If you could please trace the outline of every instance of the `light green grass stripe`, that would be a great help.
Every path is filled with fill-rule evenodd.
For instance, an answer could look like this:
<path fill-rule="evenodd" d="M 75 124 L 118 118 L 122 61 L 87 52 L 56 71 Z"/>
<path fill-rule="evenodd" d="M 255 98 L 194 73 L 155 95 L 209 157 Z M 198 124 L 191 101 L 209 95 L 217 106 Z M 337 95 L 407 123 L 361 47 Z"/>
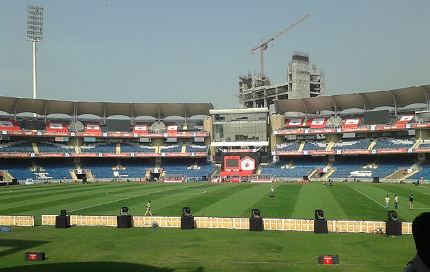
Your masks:
<path fill-rule="evenodd" d="M 321 209 L 325 212 L 326 218 L 329 214 L 331 218 L 347 218 L 346 214 L 335 198 L 330 191 L 331 187 L 327 185 L 323 185 L 322 183 L 311 183 L 307 184 L 304 184 L 301 189 L 294 209 L 292 215 L 293 218 L 300 218 L 313 219 L 315 214 L 313 213 L 317 209 Z"/>
<path fill-rule="evenodd" d="M 151 208 L 153 215 L 160 215 L 160 212 L 159 212 L 172 205 L 178 204 L 177 210 L 172 214 L 164 214 L 162 215 L 175 216 L 181 216 L 183 206 L 191 206 L 187 204 L 185 204 L 182 206 L 178 203 L 187 203 L 187 199 L 200 198 L 204 198 L 210 194 L 218 191 L 219 190 L 224 190 L 225 188 L 224 184 L 194 183 L 188 183 L 189 186 L 183 190 L 167 191 L 166 192 L 149 195 L 145 197 L 145 200 L 151 200 Z M 139 204 L 135 204 L 134 208 L 139 212 L 144 214 L 146 210 L 146 201 Z M 195 207 L 190 207 L 193 214 L 195 211 Z"/>
<path fill-rule="evenodd" d="M 252 208 L 259 208 L 252 206 L 259 200 L 264 196 L 268 194 L 270 186 L 266 188 L 261 185 L 249 184 L 241 184 L 243 190 L 209 206 L 199 211 L 200 213 L 205 214 L 211 214 L 211 216 L 229 217 L 233 217 L 241 214 L 248 213 L 250 216 Z"/>

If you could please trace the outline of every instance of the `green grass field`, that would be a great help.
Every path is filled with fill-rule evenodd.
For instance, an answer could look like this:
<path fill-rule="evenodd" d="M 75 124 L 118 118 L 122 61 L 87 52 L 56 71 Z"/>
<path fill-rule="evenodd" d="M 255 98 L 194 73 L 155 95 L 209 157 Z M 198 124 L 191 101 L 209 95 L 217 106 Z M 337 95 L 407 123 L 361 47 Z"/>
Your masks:
<path fill-rule="evenodd" d="M 326 235 L 309 232 L 275 231 L 252 232 L 244 230 L 197 229 L 187 230 L 160 228 L 142 228 L 120 229 L 108 227 L 73 227 L 69 229 L 56 229 L 51 226 L 13 227 L 10 232 L 0 232 L 0 271 L 306 271 L 401 271 L 405 265 L 415 254 L 414 243 L 411 235 L 392 237 L 369 234 L 330 233 Z M 275 184 L 276 198 L 269 198 L 270 184 L 219 184 L 199 183 L 173 184 L 124 182 L 120 183 L 62 184 L 0 187 L 0 215 L 34 215 L 38 225 L 42 214 L 59 214 L 60 210 L 66 209 L 69 214 L 96 215 L 118 215 L 120 206 L 128 206 L 132 215 L 144 215 L 147 200 L 151 200 L 153 215 L 180 216 L 183 206 L 190 206 L 193 216 L 250 217 L 252 209 L 259 208 L 263 218 L 286 218 L 313 219 L 315 209 L 324 209 L 326 219 L 386 221 L 388 211 L 382 206 L 387 193 L 392 200 L 395 194 L 399 195 L 398 215 L 402 221 L 412 221 L 420 212 L 430 211 L 430 187 L 405 184 L 336 183 L 331 187 L 320 183 L 298 184 Z M 339 254 L 340 266 L 323 266 L 317 264 L 317 256 L 324 254 Z M 24 253 L 28 251 L 45 251 L 47 260 L 41 262 L 24 262 Z M 414 210 L 409 211 L 407 197 L 411 192 L 414 196 Z"/>

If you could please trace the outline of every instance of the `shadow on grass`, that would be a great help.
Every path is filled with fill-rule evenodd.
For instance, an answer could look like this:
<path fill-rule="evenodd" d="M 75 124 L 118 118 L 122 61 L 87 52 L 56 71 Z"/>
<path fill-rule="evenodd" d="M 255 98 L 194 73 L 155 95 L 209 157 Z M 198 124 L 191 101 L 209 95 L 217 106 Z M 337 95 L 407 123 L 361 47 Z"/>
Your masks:
<path fill-rule="evenodd" d="M 116 262 L 95 262 L 87 263 L 89 262 L 75 263 L 53 263 L 33 262 L 27 262 L 26 261 L 27 265 L 5 268 L 0 269 L 0 272 L 19 272 L 23 271 L 30 272 L 48 272 L 52 271 L 59 272 L 57 271 L 66 272 L 77 272 L 75 271 L 83 272 L 90 271 L 88 272 L 107 271 L 135 272 L 145 271 L 164 272 L 173 272 L 177 271 L 174 269 L 158 267 L 146 265 L 128 263 Z M 188 272 L 202 272 L 205 270 L 201 267 L 197 268 L 188 270 L 189 269 L 184 270 Z M 182 268 L 181 271 L 184 271 Z"/>
<path fill-rule="evenodd" d="M 18 240 L 4 239 L 0 239 L 0 245 L 3 247 L 10 248 L 10 249 L 2 251 L 0 251 L 0 258 L 1 258 L 7 255 L 16 253 L 22 251 L 24 251 L 29 248 L 34 248 L 43 244 L 48 243 L 44 241 L 38 241 Z"/>

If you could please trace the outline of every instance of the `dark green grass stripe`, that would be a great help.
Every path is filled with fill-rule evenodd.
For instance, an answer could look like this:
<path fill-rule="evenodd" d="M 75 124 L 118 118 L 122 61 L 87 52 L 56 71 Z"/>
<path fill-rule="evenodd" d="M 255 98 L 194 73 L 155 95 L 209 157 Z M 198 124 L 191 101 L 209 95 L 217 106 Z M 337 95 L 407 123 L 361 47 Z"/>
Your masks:
<path fill-rule="evenodd" d="M 31 200 L 46 199 L 44 198 L 50 197 L 54 195 L 67 195 L 71 193 L 76 194 L 86 192 L 104 191 L 122 187 L 129 186 L 124 184 L 118 185 L 114 185 L 106 184 L 102 186 L 76 184 L 74 187 L 62 188 L 60 184 L 55 190 L 48 190 L 38 191 L 33 193 L 28 191 L 26 194 L 16 194 L 14 190 L 9 194 L 7 199 L 5 194 L 1 200 L 0 200 L 2 204 L 19 202 Z"/>
<path fill-rule="evenodd" d="M 302 187 L 302 184 L 274 184 L 275 190 L 275 197 L 269 197 L 269 191 L 252 206 L 258 208 L 261 212 L 263 217 L 268 218 L 291 218 L 299 193 Z M 245 217 L 249 217 L 250 215 L 245 213 L 240 216 Z"/>
<path fill-rule="evenodd" d="M 15 195 L 12 193 L 10 194 L 11 198 L 3 201 L 2 203 L 9 203 L 9 207 L 13 204 L 15 206 L 19 206 L 23 204 L 30 203 L 34 204 L 39 203 L 52 199 L 57 199 L 66 196 L 83 194 L 81 195 L 92 194 L 99 192 L 100 194 L 105 192 L 109 192 L 111 190 L 121 189 L 122 190 L 127 190 L 128 185 L 118 186 L 111 186 L 109 183 L 104 186 L 99 186 L 95 187 L 91 185 L 77 185 L 71 190 L 65 190 L 52 192 L 48 191 L 43 195 L 39 194 L 22 196 L 23 197 L 12 197 Z M 18 201 L 20 203 L 14 203 Z"/>
<path fill-rule="evenodd" d="M 47 194 L 53 194 L 57 192 L 63 193 L 71 191 L 75 192 L 99 188 L 104 188 L 107 186 L 116 187 L 114 186 L 120 187 L 136 185 L 140 185 L 142 184 L 130 183 L 100 183 L 84 184 L 78 183 L 80 184 L 61 184 L 39 185 L 32 185 L 26 186 L 24 190 L 23 187 L 18 186 L 14 187 L 10 186 L 7 190 L 0 191 L 0 201 L 6 200 L 7 201 L 13 197 L 17 196 L 22 197 L 38 195 L 44 196 Z"/>
<path fill-rule="evenodd" d="M 205 216 L 200 211 L 205 208 L 217 202 L 221 201 L 227 197 L 236 193 L 244 189 L 240 184 L 229 184 L 226 186 L 222 184 L 212 184 L 208 187 L 204 187 L 207 189 L 207 193 L 200 195 L 195 196 L 185 199 L 179 201 L 172 204 L 161 209 L 157 210 L 157 214 L 164 215 L 181 215 L 181 211 L 182 207 L 190 207 L 193 215 L 198 216 Z"/>

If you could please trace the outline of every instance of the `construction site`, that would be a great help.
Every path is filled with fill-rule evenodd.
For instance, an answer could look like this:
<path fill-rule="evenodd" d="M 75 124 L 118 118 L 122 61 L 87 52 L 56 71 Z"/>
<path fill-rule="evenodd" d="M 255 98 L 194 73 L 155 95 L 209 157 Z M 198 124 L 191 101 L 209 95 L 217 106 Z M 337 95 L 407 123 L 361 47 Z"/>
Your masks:
<path fill-rule="evenodd" d="M 243 75 L 239 76 L 239 92 L 238 96 L 241 107 L 248 108 L 269 108 L 273 104 L 275 100 L 288 99 L 297 99 L 317 97 L 325 94 L 325 80 L 323 70 L 317 70 L 316 65 L 310 63 L 309 54 L 302 52 L 293 52 L 291 61 L 287 67 L 285 82 L 274 84 L 271 83 L 269 78 L 264 71 L 264 51 L 268 49 L 268 44 L 284 34 L 299 24 L 307 19 L 311 15 L 306 15 L 293 24 L 282 30 L 266 40 L 262 40 L 254 47 L 250 50 L 253 54 L 258 50 L 260 53 L 260 70 L 258 73 Z"/>

